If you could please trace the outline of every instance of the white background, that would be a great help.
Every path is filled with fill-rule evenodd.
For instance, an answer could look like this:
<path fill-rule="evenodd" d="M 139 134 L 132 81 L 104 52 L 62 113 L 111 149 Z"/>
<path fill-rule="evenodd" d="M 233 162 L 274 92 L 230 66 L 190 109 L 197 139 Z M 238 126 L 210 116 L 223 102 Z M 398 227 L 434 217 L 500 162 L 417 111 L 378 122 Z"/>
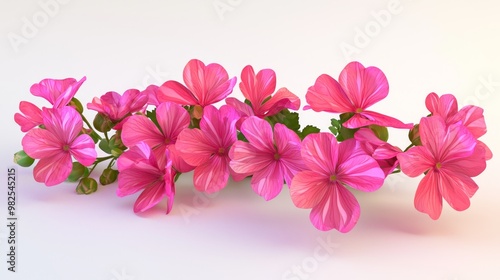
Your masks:
<path fill-rule="evenodd" d="M 498 174 L 500 98 L 500 22 L 498 1 L 427 1 L 423 0 L 377 1 L 265 1 L 261 0 L 117 1 L 50 0 L 28 1 L 1 0 L 0 8 L 0 110 L 2 127 L 0 211 L 0 279 L 69 279 L 128 280 L 179 279 L 437 279 L 441 280 L 500 279 L 500 195 Z M 165 216 L 165 202 L 143 215 L 133 214 L 132 207 L 137 195 L 124 198 L 115 196 L 116 183 L 88 196 L 79 196 L 74 193 L 75 185 L 67 183 L 49 188 L 32 180 L 32 168 L 17 168 L 18 264 L 16 273 L 7 272 L 6 174 L 23 136 L 12 118 L 21 100 L 28 100 L 42 106 L 48 103 L 29 94 L 29 86 L 45 78 L 88 77 L 76 95 L 84 104 L 112 89 L 120 93 L 129 88 L 142 88 L 151 83 L 160 84 L 169 79 L 181 81 L 183 68 L 191 57 L 222 64 L 231 76 L 238 76 L 245 65 L 252 64 L 255 69 L 272 68 L 277 72 L 278 87 L 286 86 L 305 101 L 305 93 L 319 75 L 326 72 L 335 78 L 349 61 L 358 60 L 366 66 L 377 66 L 385 72 L 390 84 L 390 95 L 371 109 L 414 123 L 428 113 L 423 103 L 428 92 L 455 93 L 461 105 L 471 103 L 484 107 L 489 132 L 482 138 L 495 153 L 485 172 L 475 179 L 480 187 L 467 211 L 457 212 L 445 205 L 440 220 L 434 221 L 413 208 L 413 196 L 420 178 L 391 177 L 380 191 L 370 194 L 356 193 L 361 205 L 361 217 L 356 227 L 348 234 L 318 231 L 308 222 L 309 211 L 295 208 L 286 189 L 273 201 L 265 202 L 250 189 L 249 182 L 231 183 L 215 197 L 208 198 L 193 191 L 190 173 L 179 180 L 173 211 Z M 326 130 L 332 115 L 327 113 L 301 112 L 301 124 L 315 124 Z M 404 148 L 407 144 L 406 132 L 391 130 L 391 142 Z M 92 119 L 94 112 L 86 111 L 87 118 Z M 233 96 L 242 96 L 236 86 Z M 43 2 L 55 4 L 44 8 Z"/>

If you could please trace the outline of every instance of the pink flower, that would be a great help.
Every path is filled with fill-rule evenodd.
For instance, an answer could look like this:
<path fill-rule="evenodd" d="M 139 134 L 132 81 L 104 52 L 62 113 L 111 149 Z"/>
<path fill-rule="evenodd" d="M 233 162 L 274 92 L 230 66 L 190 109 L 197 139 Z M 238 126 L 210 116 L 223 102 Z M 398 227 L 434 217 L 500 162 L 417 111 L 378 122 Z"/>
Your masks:
<path fill-rule="evenodd" d="M 275 197 L 281 192 L 284 180 L 289 186 L 294 175 L 305 168 L 303 161 L 300 154 L 300 146 L 301 142 L 296 133 L 289 129 L 284 125 L 279 123 L 274 126 L 274 134 L 270 124 L 266 121 L 254 116 L 246 119 L 241 126 L 241 131 L 249 142 L 237 141 L 232 147 L 229 153 L 231 160 L 230 167 L 237 173 L 252 175 L 251 185 L 254 191 L 266 200 L 269 200 Z"/>
<path fill-rule="evenodd" d="M 143 190 L 137 199 L 134 205 L 134 212 L 143 212 L 158 204 L 166 195 L 167 199 L 167 214 L 171 211 L 175 193 L 174 181 L 173 180 L 175 173 L 171 170 L 172 163 L 167 150 L 163 161 L 158 161 L 148 144 L 143 142 L 139 142 L 121 155 L 118 159 L 117 163 L 119 173 L 117 195 L 121 197 L 133 194 L 141 190 Z"/>
<path fill-rule="evenodd" d="M 149 85 L 142 93 L 146 95 L 148 98 L 147 104 L 150 105 L 156 106 L 157 107 L 161 103 L 158 99 L 158 97 L 159 87 L 155 85 Z"/>
<path fill-rule="evenodd" d="M 432 92 L 427 96 L 425 101 L 427 109 L 431 112 L 432 116 L 438 116 L 442 117 L 447 125 L 461 122 L 473 135 L 477 139 L 482 136 L 487 132 L 486 125 L 483 113 L 483 109 L 477 106 L 472 105 L 468 105 L 458 110 L 457 99 L 451 94 L 445 94 L 440 97 L 435 93 Z M 477 145 L 481 145 L 485 151 L 486 160 L 492 159 L 492 153 L 488 146 L 479 140 Z"/>
<path fill-rule="evenodd" d="M 84 76 L 80 81 L 76 81 L 76 80 L 72 78 L 68 78 L 60 80 L 56 79 L 45 79 L 41 81 L 37 84 L 33 84 L 30 89 L 30 91 L 33 95 L 41 97 L 45 99 L 51 103 L 54 108 L 60 108 L 67 105 L 75 95 L 81 85 L 86 79 Z"/>
<path fill-rule="evenodd" d="M 232 173 L 234 178 L 238 179 L 242 177 L 234 173 L 229 165 L 230 160 L 228 153 L 233 143 L 237 140 L 235 124 L 238 117 L 234 109 L 228 106 L 224 106 L 219 110 L 210 105 L 205 108 L 203 116 L 200 122 L 200 129 L 185 129 L 179 135 L 176 144 L 176 148 L 187 163 L 195 167 L 193 177 L 194 185 L 198 190 L 212 193 L 224 188 L 227 183 L 230 173 Z"/>
<path fill-rule="evenodd" d="M 156 119 L 159 126 L 155 125 L 151 119 L 142 115 L 137 115 L 131 116 L 123 126 L 121 137 L 124 145 L 130 147 L 136 145 L 141 142 L 144 142 L 150 146 L 156 158 L 160 162 L 160 166 L 163 166 L 165 161 L 165 151 L 169 150 L 171 159 L 173 163 L 173 167 L 180 172 L 186 172 L 190 171 L 194 168 L 188 165 L 180 156 L 175 146 L 178 136 L 182 130 L 188 127 L 190 123 L 190 118 L 188 112 L 178 104 L 168 102 L 160 104 L 156 109 Z"/>
<path fill-rule="evenodd" d="M 143 110 L 148 100 L 148 96 L 144 94 L 138 90 L 134 89 L 129 89 L 124 92 L 123 96 L 113 91 L 108 92 L 99 98 L 94 97 L 92 102 L 87 104 L 87 109 L 94 110 L 108 117 L 112 121 L 116 123 L 120 122 L 126 117 L 133 113 Z M 115 125 L 115 129 L 121 129 L 122 122 L 117 128 Z"/>
<path fill-rule="evenodd" d="M 358 62 L 351 62 L 341 72 L 338 82 L 330 76 L 326 74 L 319 76 L 314 85 L 309 88 L 306 97 L 307 102 L 314 111 L 323 111 L 335 113 L 352 113 L 353 115 L 350 119 L 343 124 L 347 128 L 353 129 L 374 124 L 380 126 L 400 128 L 412 128 L 413 124 L 405 124 L 394 118 L 376 112 L 365 110 L 388 95 L 389 86 L 386 78 L 383 72 L 379 69 L 375 67 L 370 67 L 366 68 Z"/>
<path fill-rule="evenodd" d="M 85 167 L 93 164 L 96 159 L 97 154 L 95 150 L 95 145 L 91 137 L 85 134 L 80 134 L 83 127 L 83 122 L 81 117 L 75 109 L 67 106 L 66 107 L 50 109 L 44 108 L 42 112 L 43 122 L 45 129 L 39 128 L 35 128 L 29 131 L 22 139 L 22 145 L 25 152 L 31 157 L 36 159 L 40 159 L 34 169 L 34 177 L 37 182 L 42 182 L 49 186 L 57 185 L 67 179 L 72 169 L 72 156 Z"/>
<path fill-rule="evenodd" d="M 369 192 L 379 189 L 383 184 L 385 176 L 376 161 L 365 153 L 354 139 L 345 140 L 339 144 L 334 136 L 329 133 L 309 134 L 302 142 L 301 154 L 306 166 L 306 170 L 300 172 L 293 178 L 290 189 L 291 199 L 298 208 L 312 208 L 310 216 L 311 221 L 316 228 L 326 231 L 334 228 L 342 232 L 349 232 L 357 222 L 360 214 L 360 207 L 355 197 L 345 186 L 349 186 L 358 190 Z"/>
<path fill-rule="evenodd" d="M 19 105 L 19 110 L 20 108 L 21 113 L 17 113 L 14 115 L 14 119 L 17 124 L 20 125 L 22 132 L 26 132 L 37 126 L 41 125 L 43 122 L 42 114 L 42 110 L 35 105 L 29 102 L 25 101 L 21 101 Z"/>
<path fill-rule="evenodd" d="M 470 204 L 469 198 L 476 192 L 479 186 L 470 178 L 480 174 L 486 167 L 484 148 L 478 145 L 472 133 L 461 123 L 455 123 L 448 126 L 440 116 L 433 116 L 421 119 L 419 130 L 422 146 L 413 147 L 406 152 L 398 155 L 401 169 L 408 176 L 415 177 L 423 173 L 426 174 L 418 186 L 414 201 L 416 209 L 427 214 L 433 219 L 438 219 L 442 210 L 442 197 L 456 210 L 461 211 L 467 209 Z"/>
<path fill-rule="evenodd" d="M 362 148 L 366 153 L 374 158 L 377 162 L 383 171 L 386 177 L 391 174 L 394 170 L 399 164 L 397 159 L 397 155 L 402 152 L 401 149 L 379 139 L 371 129 L 367 128 L 361 128 L 354 134 L 354 139 L 359 142 Z"/>
<path fill-rule="evenodd" d="M 221 101 L 231 93 L 236 82 L 236 77 L 229 79 L 227 72 L 221 65 L 214 63 L 206 65 L 199 60 L 194 59 L 189 61 L 184 69 L 183 75 L 183 79 L 186 85 L 185 86 L 176 81 L 168 81 L 161 85 L 157 97 L 160 102 L 171 101 L 183 105 L 198 105 L 202 107 Z"/>
<path fill-rule="evenodd" d="M 245 98 L 250 101 L 251 106 L 238 100 L 235 98 L 226 98 L 226 103 L 234 108 L 238 111 L 245 117 L 254 116 L 261 118 L 274 115 L 284 109 L 298 110 L 300 107 L 300 99 L 286 88 L 280 88 L 274 95 L 272 95 L 276 87 L 276 73 L 271 69 L 264 69 L 259 71 L 256 76 L 253 67 L 249 65 L 242 70 L 240 88 Z"/>

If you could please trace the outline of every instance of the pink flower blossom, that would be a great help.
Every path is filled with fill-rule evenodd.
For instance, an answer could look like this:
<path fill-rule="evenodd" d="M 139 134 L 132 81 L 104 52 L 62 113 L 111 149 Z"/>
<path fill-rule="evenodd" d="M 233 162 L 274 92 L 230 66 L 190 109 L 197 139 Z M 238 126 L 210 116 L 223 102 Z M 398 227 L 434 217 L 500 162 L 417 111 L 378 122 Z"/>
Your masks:
<path fill-rule="evenodd" d="M 374 124 L 380 126 L 400 128 L 412 128 L 413 124 L 405 124 L 394 118 L 376 112 L 365 110 L 388 95 L 389 87 L 386 77 L 382 71 L 375 67 L 370 67 L 366 68 L 358 62 L 351 62 L 341 72 L 338 82 L 330 76 L 326 74 L 319 76 L 314 85 L 309 88 L 306 95 L 306 99 L 309 105 L 305 108 L 312 108 L 315 112 L 323 111 L 335 113 L 352 113 L 353 115 L 350 119 L 343 124 L 347 128 L 353 129 Z"/>
<path fill-rule="evenodd" d="M 198 105 L 202 107 L 221 101 L 231 93 L 236 82 L 236 77 L 229 79 L 227 72 L 221 65 L 214 63 L 206 65 L 199 60 L 194 59 L 189 61 L 184 69 L 183 75 L 183 79 L 186 85 L 185 86 L 176 81 L 168 81 L 160 86 L 157 98 L 161 102 L 171 101 L 183 105 Z"/>
<path fill-rule="evenodd" d="M 149 85 L 146 89 L 141 92 L 146 95 L 148 98 L 147 104 L 150 105 L 152 105 L 156 107 L 161 103 L 158 99 L 159 86 L 153 85 Z"/>
<path fill-rule="evenodd" d="M 124 92 L 123 96 L 113 91 L 108 92 L 99 98 L 94 96 L 92 102 L 87 104 L 88 109 L 97 111 L 107 117 L 112 121 L 116 123 L 121 121 L 131 114 L 143 110 L 148 100 L 148 96 L 136 89 L 129 89 Z M 117 126 L 115 129 L 120 129 L 123 122 Z"/>
<path fill-rule="evenodd" d="M 260 118 L 274 115 L 284 109 L 298 110 L 300 107 L 300 98 L 285 88 L 280 88 L 273 96 L 276 86 L 276 73 L 271 69 L 264 69 L 259 71 L 256 75 L 252 66 L 248 65 L 242 70 L 241 77 L 240 88 L 245 98 L 250 101 L 251 106 L 242 102 L 235 98 L 226 98 L 226 103 L 236 109 L 239 113 L 243 115 L 243 119 L 249 116 L 256 116 Z"/>
<path fill-rule="evenodd" d="M 417 210 L 427 214 L 433 219 L 438 219 L 442 210 L 442 197 L 446 200 L 453 209 L 460 211 L 467 209 L 470 204 L 470 199 L 479 187 L 471 178 L 480 174 L 486 167 L 484 148 L 479 145 L 471 132 L 459 122 L 447 126 L 442 117 L 438 116 L 421 118 L 419 130 L 422 146 L 413 147 L 406 152 L 398 154 L 401 170 L 410 177 L 415 177 L 423 173 L 426 174 L 419 184 L 416 193 L 414 203 Z"/>
<path fill-rule="evenodd" d="M 310 219 L 316 228 L 326 231 L 334 228 L 342 232 L 349 232 L 357 222 L 360 214 L 360 208 L 355 196 L 345 187 L 348 186 L 358 190 L 369 192 L 377 190 L 382 186 L 385 177 L 377 162 L 363 151 L 358 142 L 353 139 L 349 139 L 339 144 L 334 136 L 329 133 L 309 134 L 302 142 L 301 154 L 306 166 L 305 170 L 301 171 L 293 178 L 290 189 L 291 199 L 298 208 L 312 208 Z"/>
<path fill-rule="evenodd" d="M 228 153 L 233 143 L 237 140 L 235 124 L 238 118 L 238 116 L 234 109 L 228 106 L 222 106 L 219 111 L 213 106 L 210 105 L 205 108 L 203 116 L 200 122 L 200 129 L 185 129 L 179 135 L 175 145 L 184 160 L 190 165 L 195 166 L 193 178 L 196 189 L 210 193 L 218 191 L 226 186 L 230 172 L 237 180 L 245 177 L 237 174 L 229 167 L 230 160 Z"/>
<path fill-rule="evenodd" d="M 374 158 L 377 162 L 383 171 L 386 177 L 391 174 L 394 170 L 399 164 L 397 159 L 397 155 L 402 152 L 401 149 L 379 139 L 371 129 L 367 128 L 361 128 L 354 134 L 354 139 L 359 142 L 362 148 L 366 153 Z"/>
<path fill-rule="evenodd" d="M 21 113 L 15 113 L 14 118 L 15 122 L 21 127 L 21 132 L 26 132 L 37 126 L 41 125 L 43 122 L 42 114 L 42 110 L 35 105 L 29 102 L 25 101 L 21 101 L 19 105 L 19 110 L 20 108 Z"/>
<path fill-rule="evenodd" d="M 97 155 L 94 142 L 90 136 L 85 134 L 80 134 L 83 127 L 83 122 L 81 117 L 77 111 L 72 107 L 66 106 L 66 107 L 50 109 L 44 108 L 42 112 L 43 124 L 46 129 L 38 128 L 31 129 L 22 139 L 22 145 L 25 152 L 31 157 L 35 159 L 40 159 L 34 169 L 34 177 L 37 182 L 42 182 L 49 186 L 57 185 L 67 179 L 72 169 L 72 157 L 85 166 L 93 164 Z"/>
<path fill-rule="evenodd" d="M 439 97 L 437 94 L 432 92 L 427 96 L 425 101 L 427 109 L 431 112 L 432 116 L 438 116 L 442 117 L 447 125 L 461 122 L 473 135 L 477 139 L 482 136 L 487 132 L 486 125 L 482 108 L 472 105 L 468 105 L 458 110 L 457 99 L 451 94 L 445 94 Z M 478 141 L 477 145 L 483 146 L 485 153 L 486 160 L 492 159 L 492 152 L 486 144 L 479 140 Z"/>
<path fill-rule="evenodd" d="M 246 119 L 241 126 L 241 131 L 249 142 L 237 141 L 232 147 L 229 153 L 231 160 L 230 167 L 237 173 L 252 175 L 251 185 L 254 191 L 266 200 L 269 200 L 275 197 L 281 192 L 284 180 L 289 186 L 294 175 L 305 168 L 300 152 L 301 141 L 297 134 L 284 125 L 279 123 L 274 126 L 274 135 L 270 124 L 266 121 L 254 116 Z"/>
<path fill-rule="evenodd" d="M 54 108 L 60 108 L 67 105 L 75 95 L 81 85 L 86 79 L 84 76 L 80 81 L 76 81 L 75 79 L 71 78 L 61 79 L 63 80 L 55 79 L 45 79 L 41 81 L 37 84 L 33 84 L 30 89 L 30 91 L 33 95 L 41 97 L 45 99 L 51 103 Z"/>
<path fill-rule="evenodd" d="M 166 195 L 167 199 L 167 214 L 171 211 L 175 193 L 175 188 L 173 179 L 175 174 L 172 170 L 172 163 L 167 150 L 165 155 L 161 161 L 157 160 L 149 145 L 144 142 L 139 142 L 121 155 L 118 159 L 117 163 L 119 173 L 117 195 L 120 197 L 130 195 L 142 190 L 134 205 L 134 212 L 143 212 L 158 204 Z"/>
<path fill-rule="evenodd" d="M 160 104 L 156 109 L 156 117 L 159 127 L 154 124 L 152 120 L 142 115 L 137 115 L 131 116 L 123 126 L 121 137 L 124 145 L 130 147 L 136 145 L 141 142 L 144 142 L 150 146 L 156 158 L 160 162 L 160 166 L 163 166 L 165 161 L 165 151 L 169 150 L 171 160 L 172 160 L 174 169 L 180 172 L 186 172 L 190 171 L 194 168 L 187 164 L 180 156 L 175 146 L 178 136 L 182 130 L 188 127 L 190 123 L 190 117 L 187 111 L 179 105 L 171 102 L 166 102 Z"/>

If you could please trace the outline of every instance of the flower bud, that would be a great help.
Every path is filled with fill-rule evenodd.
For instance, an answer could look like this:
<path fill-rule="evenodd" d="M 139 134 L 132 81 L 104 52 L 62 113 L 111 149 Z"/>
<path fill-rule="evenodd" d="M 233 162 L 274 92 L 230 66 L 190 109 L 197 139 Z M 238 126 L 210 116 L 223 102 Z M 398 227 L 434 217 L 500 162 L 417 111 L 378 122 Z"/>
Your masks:
<path fill-rule="evenodd" d="M 71 182 L 75 182 L 82 177 L 88 175 L 89 173 L 89 172 L 88 168 L 82 165 L 81 163 L 77 162 L 73 162 L 73 165 L 72 170 L 68 178 L 67 177 L 67 181 Z"/>
<path fill-rule="evenodd" d="M 111 130 L 114 125 L 112 121 L 106 116 L 100 113 L 98 113 L 95 117 L 93 123 L 95 129 L 101 132 L 107 132 Z"/>
<path fill-rule="evenodd" d="M 383 141 L 386 142 L 388 141 L 389 135 L 387 127 L 376 125 L 370 125 L 369 128 L 374 132 L 377 137 L 378 138 Z"/>
<path fill-rule="evenodd" d="M 76 192 L 79 194 L 90 194 L 96 191 L 97 191 L 97 187 L 98 185 L 96 180 L 92 178 L 88 177 L 84 177 L 86 178 L 81 179 L 79 183 L 76 188 Z"/>
<path fill-rule="evenodd" d="M 422 145 L 419 132 L 419 124 L 415 124 L 413 128 L 410 130 L 408 135 L 409 139 L 413 145 L 417 146 L 421 146 Z"/>
<path fill-rule="evenodd" d="M 72 99 L 68 105 L 74 108 L 81 114 L 82 114 L 84 109 L 83 110 L 83 106 L 80 101 L 76 98 L 72 98 Z"/>
<path fill-rule="evenodd" d="M 118 171 L 114 169 L 108 168 L 107 168 L 103 170 L 103 172 L 99 178 L 100 184 L 103 185 L 107 185 L 112 183 L 115 182 L 118 176 Z"/>
<path fill-rule="evenodd" d="M 34 159 L 28 156 L 23 150 L 20 151 L 14 154 L 14 162 L 19 165 L 23 167 L 27 167 L 31 166 L 34 162 Z"/>

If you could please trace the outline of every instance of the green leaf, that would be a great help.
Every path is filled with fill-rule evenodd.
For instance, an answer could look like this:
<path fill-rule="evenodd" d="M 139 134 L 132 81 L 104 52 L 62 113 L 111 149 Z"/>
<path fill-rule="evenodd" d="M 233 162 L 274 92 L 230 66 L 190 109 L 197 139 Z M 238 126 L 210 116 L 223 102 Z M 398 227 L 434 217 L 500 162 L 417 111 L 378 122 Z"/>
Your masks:
<path fill-rule="evenodd" d="M 111 154 L 111 149 L 109 145 L 109 142 L 105 139 L 101 139 L 99 143 L 99 148 L 103 151 L 108 154 Z"/>
<path fill-rule="evenodd" d="M 320 129 L 316 127 L 311 125 L 307 125 L 302 131 L 300 137 L 302 139 L 304 139 L 307 135 L 315 133 L 319 133 L 320 131 Z"/>
<path fill-rule="evenodd" d="M 281 123 L 288 127 L 290 129 L 294 131 L 298 134 L 299 134 L 300 127 L 299 120 L 299 114 L 296 112 L 291 112 L 287 109 L 285 109 L 280 112 L 283 116 L 282 121 Z"/>
<path fill-rule="evenodd" d="M 88 168 L 82 165 L 81 163 L 77 162 L 73 162 L 72 170 L 68 178 L 67 177 L 67 181 L 71 182 L 75 182 L 79 180 L 80 178 L 84 177 L 89 174 L 89 172 Z"/>
<path fill-rule="evenodd" d="M 369 127 L 375 134 L 379 139 L 385 142 L 387 142 L 389 137 L 389 135 L 387 127 L 376 125 L 370 125 Z"/>
<path fill-rule="evenodd" d="M 161 129 L 157 119 L 156 112 L 156 108 L 151 111 L 147 111 L 146 114 L 147 117 L 160 129 Z"/>
<path fill-rule="evenodd" d="M 248 141 L 244 135 L 242 134 L 244 133 L 238 132 L 237 135 L 237 139 L 241 141 L 248 142 Z"/>
<path fill-rule="evenodd" d="M 34 162 L 34 159 L 27 155 L 23 150 L 20 151 L 14 154 L 14 162 L 19 165 L 23 167 L 27 167 L 31 166 Z"/>
<path fill-rule="evenodd" d="M 341 128 L 341 124 L 338 119 L 332 118 L 331 121 L 331 127 L 330 125 L 329 130 L 335 135 L 333 136 L 338 136 L 340 128 Z"/>

